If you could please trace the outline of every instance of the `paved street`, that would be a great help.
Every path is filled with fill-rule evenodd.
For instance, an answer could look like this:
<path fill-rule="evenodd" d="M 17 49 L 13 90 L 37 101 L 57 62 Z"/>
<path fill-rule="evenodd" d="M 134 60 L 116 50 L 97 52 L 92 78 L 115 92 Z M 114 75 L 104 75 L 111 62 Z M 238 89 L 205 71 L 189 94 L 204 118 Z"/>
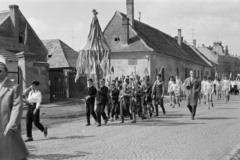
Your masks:
<path fill-rule="evenodd" d="M 181 107 L 171 108 L 168 103 L 166 105 L 167 115 L 154 118 L 143 121 L 139 121 L 135 124 L 130 124 L 128 120 L 123 124 L 119 124 L 120 121 L 110 122 L 106 125 L 102 125 L 102 127 L 97 127 L 93 123 L 90 127 L 85 127 L 85 119 L 80 119 L 75 121 L 53 126 L 49 130 L 49 134 L 46 139 L 41 132 L 36 130 L 32 133 L 35 141 L 27 143 L 28 148 L 31 154 L 30 159 L 38 160 L 57 160 L 66 159 L 70 160 L 93 159 L 154 159 L 181 159 L 185 160 L 202 159 L 206 160 L 225 159 L 229 159 L 229 153 L 233 148 L 237 146 L 240 141 L 240 110 L 239 105 L 240 101 L 239 96 L 232 96 L 230 101 L 227 105 L 222 100 L 216 101 L 213 109 L 208 110 L 207 106 L 201 105 L 197 108 L 196 120 L 192 121 L 188 110 L 183 102 Z"/>

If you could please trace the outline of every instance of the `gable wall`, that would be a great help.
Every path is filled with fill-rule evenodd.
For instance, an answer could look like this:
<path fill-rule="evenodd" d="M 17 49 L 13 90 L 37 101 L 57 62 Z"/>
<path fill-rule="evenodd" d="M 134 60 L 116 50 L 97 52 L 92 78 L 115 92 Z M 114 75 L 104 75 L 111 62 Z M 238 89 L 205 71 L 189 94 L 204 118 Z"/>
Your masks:
<path fill-rule="evenodd" d="M 144 44 L 132 30 L 133 29 L 129 28 L 129 35 L 130 41 L 129 45 L 122 45 L 121 39 L 122 39 L 123 30 L 122 25 L 122 17 L 117 13 L 116 13 L 113 18 L 108 25 L 104 31 L 104 35 L 107 41 L 108 45 L 111 50 L 111 52 L 120 52 L 124 51 L 128 52 L 135 51 L 149 51 L 149 50 Z M 120 41 L 114 41 L 114 37 L 119 37 L 120 39 Z"/>

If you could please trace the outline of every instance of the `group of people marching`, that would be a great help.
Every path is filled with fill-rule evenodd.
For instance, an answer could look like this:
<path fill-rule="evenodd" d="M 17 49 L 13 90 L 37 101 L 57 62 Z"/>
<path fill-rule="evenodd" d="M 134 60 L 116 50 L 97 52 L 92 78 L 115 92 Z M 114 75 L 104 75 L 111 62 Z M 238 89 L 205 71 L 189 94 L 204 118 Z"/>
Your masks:
<path fill-rule="evenodd" d="M 87 80 L 87 87 L 85 90 L 87 126 L 91 125 L 90 120 L 90 115 L 92 115 L 97 126 L 101 126 L 101 117 L 106 125 L 109 121 L 113 122 L 119 118 L 121 123 L 124 123 L 124 117 L 128 116 L 132 123 L 136 123 L 136 116 L 141 117 L 142 120 L 152 117 L 155 111 L 155 117 L 159 115 L 158 107 L 160 106 L 164 116 L 166 113 L 163 101 L 165 90 L 161 74 L 158 74 L 155 81 L 152 84 L 148 75 L 142 79 L 138 76 L 134 77 L 126 76 L 128 77 L 123 76 L 120 78 L 116 77 L 114 80 L 105 82 L 105 79 L 101 79 L 98 85 L 94 86 L 92 78 Z M 180 108 L 180 104 L 183 98 L 187 101 L 187 106 L 191 113 L 191 118 L 194 119 L 197 107 L 202 102 L 207 105 L 209 109 L 214 106 L 213 101 L 213 95 L 215 94 L 220 100 L 224 95 L 226 103 L 228 102 L 231 94 L 238 94 L 240 89 L 240 82 L 238 79 L 235 81 L 231 81 L 226 77 L 222 80 L 217 78 L 213 81 L 210 77 L 202 80 L 194 77 L 194 73 L 191 69 L 190 73 L 190 77 L 183 82 L 181 80 L 178 76 L 170 77 L 168 83 L 167 92 L 170 97 L 170 105 L 174 108 L 177 104 Z M 105 114 L 105 107 L 107 112 Z"/>

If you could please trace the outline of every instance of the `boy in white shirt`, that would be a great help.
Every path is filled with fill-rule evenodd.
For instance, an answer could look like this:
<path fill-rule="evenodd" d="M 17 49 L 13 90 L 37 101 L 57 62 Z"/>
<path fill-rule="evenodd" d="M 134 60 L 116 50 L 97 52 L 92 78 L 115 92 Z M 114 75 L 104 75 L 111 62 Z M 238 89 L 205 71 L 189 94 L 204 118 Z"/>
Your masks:
<path fill-rule="evenodd" d="M 199 99 L 199 106 L 201 103 L 201 99 L 203 99 L 204 103 L 205 104 L 206 104 L 206 100 L 205 89 L 206 78 L 205 76 L 201 83 L 201 97 Z"/>
<path fill-rule="evenodd" d="M 178 84 L 176 84 L 176 80 L 171 81 L 173 82 L 170 88 L 169 89 L 169 90 L 174 96 L 173 103 L 173 107 L 174 109 L 176 102 L 179 106 L 180 108 L 180 103 L 179 99 L 180 95 L 180 88 Z"/>
<path fill-rule="evenodd" d="M 222 82 L 222 91 L 224 92 L 225 98 L 225 103 L 227 103 L 229 101 L 230 97 L 229 93 L 230 91 L 230 82 L 227 77 L 226 75 L 224 79 Z"/>
<path fill-rule="evenodd" d="M 170 98 L 170 106 L 172 106 L 174 102 L 173 102 L 175 98 L 174 96 L 174 92 L 172 91 L 170 91 L 170 89 L 173 83 L 173 77 L 170 77 L 168 84 L 168 91 Z M 174 106 L 173 107 L 174 109 Z"/>
<path fill-rule="evenodd" d="M 214 92 L 214 86 L 212 82 L 210 76 L 207 81 L 205 83 L 205 87 L 204 91 L 205 89 L 205 93 L 207 100 L 208 108 L 209 110 L 211 105 L 213 108 L 213 101 L 212 97 Z"/>

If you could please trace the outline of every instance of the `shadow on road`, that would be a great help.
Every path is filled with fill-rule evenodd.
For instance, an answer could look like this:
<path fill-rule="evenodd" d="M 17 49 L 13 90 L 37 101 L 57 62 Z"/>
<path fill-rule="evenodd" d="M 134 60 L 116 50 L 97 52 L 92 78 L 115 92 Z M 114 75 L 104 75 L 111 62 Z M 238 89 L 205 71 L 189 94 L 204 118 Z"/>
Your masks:
<path fill-rule="evenodd" d="M 73 136 L 59 137 L 49 137 L 45 139 L 41 139 L 35 140 L 33 141 L 41 141 L 52 140 L 56 140 L 65 139 L 63 140 L 68 139 L 84 139 L 85 138 L 96 137 L 92 135 L 90 136 L 86 136 L 72 135 Z"/>
<path fill-rule="evenodd" d="M 232 119 L 236 119 L 236 118 L 222 117 L 204 117 L 206 118 L 202 117 L 204 118 L 198 118 L 196 119 L 205 120 L 219 120 Z"/>
<path fill-rule="evenodd" d="M 41 159 L 50 160 L 48 159 L 55 160 L 61 160 L 68 159 L 72 158 L 83 157 L 92 153 L 78 151 L 74 153 L 77 153 L 75 154 L 51 154 L 39 155 L 31 154 L 29 158 L 34 159 Z"/>

